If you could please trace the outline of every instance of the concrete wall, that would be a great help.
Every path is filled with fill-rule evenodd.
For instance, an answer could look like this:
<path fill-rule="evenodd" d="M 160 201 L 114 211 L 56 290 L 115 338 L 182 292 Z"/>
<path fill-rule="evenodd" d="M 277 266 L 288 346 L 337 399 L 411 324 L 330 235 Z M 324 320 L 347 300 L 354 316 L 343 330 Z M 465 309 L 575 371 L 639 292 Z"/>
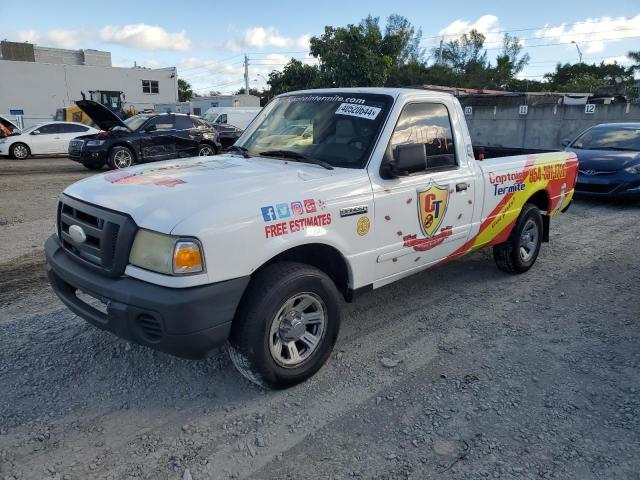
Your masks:
<path fill-rule="evenodd" d="M 78 65 L 68 65 L 0 60 L 0 114 L 8 115 L 10 110 L 24 110 L 24 125 L 27 127 L 37 122 L 52 119 L 57 109 L 73 105 L 73 101 L 80 98 L 83 90 L 89 99 L 89 90 L 123 91 L 125 95 L 125 108 L 132 107 L 141 110 L 149 108 L 153 109 L 156 103 L 168 103 L 178 101 L 176 68 L 159 69 L 125 68 Z M 142 80 L 157 80 L 159 84 L 159 94 L 147 94 L 142 92 Z"/>
<path fill-rule="evenodd" d="M 465 115 L 473 143 L 479 145 L 503 147 L 554 149 L 562 148 L 561 143 L 564 138 L 572 138 L 588 127 L 601 123 L 626 122 L 640 122 L 640 104 L 612 104 L 608 105 L 596 104 L 594 114 L 585 114 L 585 106 L 546 105 L 529 106 L 527 115 L 520 115 L 517 106 L 473 106 L 472 115 Z"/>

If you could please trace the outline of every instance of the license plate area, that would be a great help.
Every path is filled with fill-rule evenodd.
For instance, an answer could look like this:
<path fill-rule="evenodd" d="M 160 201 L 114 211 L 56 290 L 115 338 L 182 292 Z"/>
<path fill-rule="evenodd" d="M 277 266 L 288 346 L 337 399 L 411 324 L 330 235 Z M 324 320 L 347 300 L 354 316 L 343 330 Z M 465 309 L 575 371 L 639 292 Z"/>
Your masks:
<path fill-rule="evenodd" d="M 108 314 L 108 306 L 109 302 L 105 299 L 103 299 L 91 294 L 80 290 L 76 290 L 76 297 L 81 301 L 101 314 L 105 316 Z"/>

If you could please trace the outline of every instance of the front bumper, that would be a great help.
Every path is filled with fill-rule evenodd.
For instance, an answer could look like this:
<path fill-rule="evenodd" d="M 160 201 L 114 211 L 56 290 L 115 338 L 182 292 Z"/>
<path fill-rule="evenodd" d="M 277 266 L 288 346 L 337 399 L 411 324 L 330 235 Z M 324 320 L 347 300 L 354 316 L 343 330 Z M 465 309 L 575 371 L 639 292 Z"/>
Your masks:
<path fill-rule="evenodd" d="M 84 165 L 97 166 L 104 166 L 107 162 L 107 151 L 103 150 L 93 150 L 85 146 L 80 152 L 74 151 L 69 151 L 68 154 L 69 159 L 80 163 Z"/>
<path fill-rule="evenodd" d="M 581 174 L 578 175 L 575 191 L 578 194 L 599 197 L 609 197 L 613 198 L 632 197 L 640 197 L 640 175 L 635 175 L 624 172 L 616 172 L 612 174 L 592 175 L 592 176 Z"/>
<path fill-rule="evenodd" d="M 236 309 L 249 281 L 248 276 L 204 286 L 180 289 L 159 286 L 129 277 L 109 278 L 89 269 L 70 258 L 60 246 L 57 238 L 54 234 L 45 243 L 48 277 L 54 291 L 69 309 L 95 326 L 127 340 L 184 358 L 202 358 L 211 350 L 223 344 L 228 337 Z M 106 314 L 82 300 L 75 294 L 78 290 L 98 299 L 106 305 Z"/>

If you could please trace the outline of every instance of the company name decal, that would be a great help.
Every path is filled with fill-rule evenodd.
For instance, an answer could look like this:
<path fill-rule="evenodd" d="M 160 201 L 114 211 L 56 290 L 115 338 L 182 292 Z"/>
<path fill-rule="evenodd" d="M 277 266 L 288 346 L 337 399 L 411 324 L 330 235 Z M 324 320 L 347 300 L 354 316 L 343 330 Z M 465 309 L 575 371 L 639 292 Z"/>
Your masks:
<path fill-rule="evenodd" d="M 269 238 L 281 236 L 293 233 L 300 232 L 312 227 L 323 227 L 331 224 L 332 219 L 330 213 L 322 214 L 324 213 L 316 214 L 320 210 L 324 210 L 326 207 L 324 200 L 306 199 L 302 201 L 295 201 L 288 203 L 278 203 L 274 205 L 265 206 L 260 209 L 263 221 L 270 224 L 264 227 L 265 234 L 265 238 Z M 270 222 L 292 218 L 293 219 L 274 223 Z"/>
<path fill-rule="evenodd" d="M 416 234 L 403 236 L 404 246 L 407 247 L 412 247 L 416 251 L 420 252 L 429 250 L 439 245 L 452 234 L 452 226 L 446 226 L 439 233 L 431 237 L 418 239 Z"/>
<path fill-rule="evenodd" d="M 126 171 L 126 170 L 104 175 L 105 180 L 113 184 L 143 185 L 148 184 L 169 187 L 187 183 L 185 180 L 169 176 L 166 174 L 175 171 L 182 171 L 186 170 L 193 171 L 200 169 L 222 169 L 238 166 L 233 163 L 221 160 L 209 160 L 207 161 L 199 161 L 191 163 L 183 163 L 145 169 L 133 172 Z"/>

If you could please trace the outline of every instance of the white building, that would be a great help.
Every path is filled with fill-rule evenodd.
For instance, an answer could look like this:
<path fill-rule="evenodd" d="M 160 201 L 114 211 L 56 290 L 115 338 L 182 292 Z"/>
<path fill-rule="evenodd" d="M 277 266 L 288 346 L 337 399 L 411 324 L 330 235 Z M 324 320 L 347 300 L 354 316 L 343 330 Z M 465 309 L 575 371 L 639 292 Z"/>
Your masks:
<path fill-rule="evenodd" d="M 96 98 L 107 104 L 116 102 L 122 92 L 124 109 L 154 109 L 156 103 L 172 103 L 178 101 L 177 72 L 175 67 L 155 69 L 136 67 L 130 68 L 112 67 L 110 52 L 91 50 L 70 50 L 41 47 L 32 44 L 2 41 L 0 45 L 0 114 L 12 117 L 22 115 L 25 127 L 41 121 L 52 120 L 58 109 L 75 105 L 73 101 L 81 99 L 81 92 L 85 93 L 87 99 Z"/>
<path fill-rule="evenodd" d="M 236 107 L 240 108 L 255 107 L 260 107 L 260 98 L 256 96 L 240 94 L 241 95 L 223 95 L 211 96 L 193 97 L 190 102 L 156 103 L 155 110 L 159 112 L 190 113 L 194 115 L 203 115 L 209 108 L 216 107 Z"/>

